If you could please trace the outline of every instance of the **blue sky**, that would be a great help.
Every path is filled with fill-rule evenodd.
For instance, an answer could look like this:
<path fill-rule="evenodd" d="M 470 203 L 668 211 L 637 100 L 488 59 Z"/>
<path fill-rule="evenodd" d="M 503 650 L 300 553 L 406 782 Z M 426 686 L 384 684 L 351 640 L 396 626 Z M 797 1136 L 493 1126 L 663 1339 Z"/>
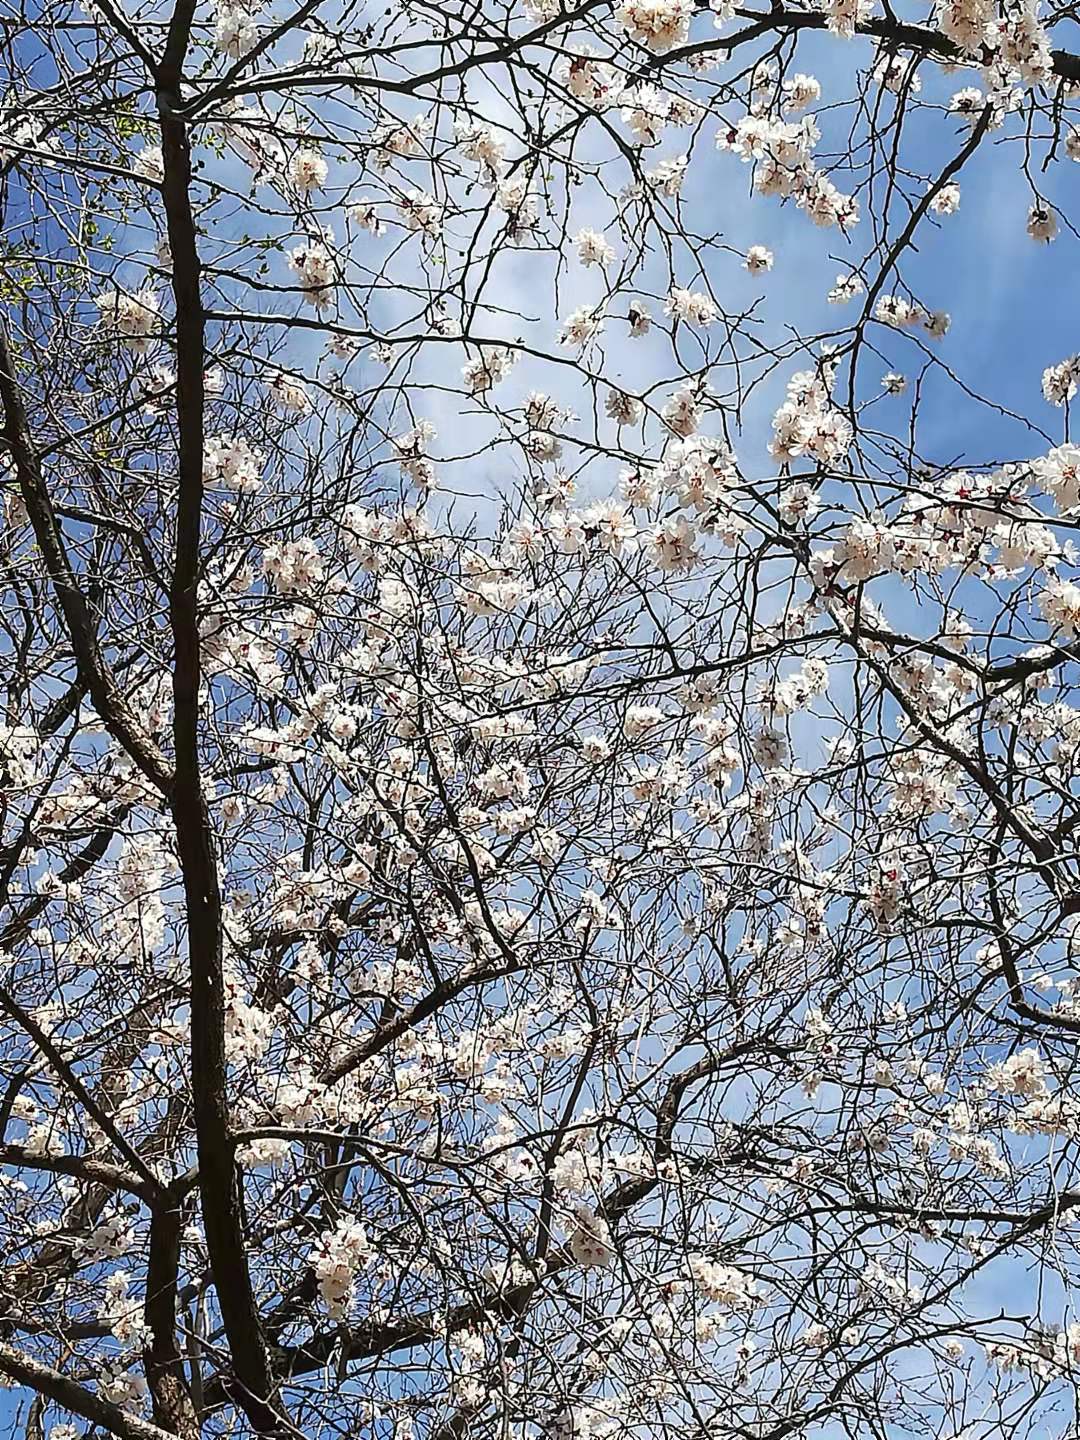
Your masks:
<path fill-rule="evenodd" d="M 1023 229 L 1031 192 L 1020 171 L 1018 145 L 987 144 L 960 178 L 963 198 L 958 216 L 922 226 L 918 254 L 905 257 L 902 273 L 924 301 L 952 313 L 952 332 L 933 349 L 970 385 L 1004 405 L 1031 415 L 1053 440 L 1061 438 L 1062 414 L 1044 403 L 1039 388 L 1043 368 L 1080 349 L 1080 295 L 1076 282 L 1076 240 L 1066 232 L 1050 248 L 1033 243 Z M 866 216 L 848 240 L 839 232 L 815 230 L 803 213 L 766 196 L 747 201 L 750 170 L 733 155 L 714 153 L 708 125 L 687 185 L 686 206 L 691 223 L 704 230 L 722 228 L 724 241 L 739 250 L 760 242 L 776 252 L 775 271 L 760 280 L 744 274 L 737 256 L 722 252 L 714 257 L 713 276 L 719 297 L 733 308 L 763 293 L 764 334 L 780 334 L 787 326 L 807 335 L 853 320 L 859 302 L 837 309 L 824 301 L 837 273 L 863 257 L 870 234 Z M 933 461 L 977 464 L 1039 454 L 1048 443 L 1017 424 L 965 400 L 942 380 L 929 389 L 920 427 L 921 449 Z M 798 68 L 818 74 L 828 103 L 851 95 L 855 69 L 872 58 L 870 45 L 808 34 L 799 41 Z M 509 312 L 519 307 L 538 310 L 552 345 L 555 319 L 546 301 L 535 303 L 551 280 L 552 261 L 521 251 L 508 253 L 497 263 L 494 296 Z M 773 473 L 766 451 L 771 417 L 790 372 L 807 366 L 805 357 L 782 366 L 751 404 L 736 447 L 747 477 Z M 904 155 L 910 168 L 932 175 L 960 142 L 964 127 L 936 112 L 916 116 Z M 556 368 L 523 360 L 508 385 L 522 396 L 533 386 L 550 389 L 571 408 L 579 403 L 581 385 Z M 866 356 L 863 398 L 874 392 L 881 372 L 891 367 L 911 374 L 919 356 L 908 340 L 877 329 L 884 360 Z M 506 481 L 499 450 L 471 465 L 469 483 L 480 518 L 486 520 Z M 608 375 L 632 383 L 654 374 L 658 344 L 648 341 L 639 350 L 610 344 Z M 451 401 L 432 399 L 432 417 L 455 446 L 467 444 L 483 427 L 461 419 Z M 1067 210 L 1080 192 L 1080 167 L 1065 162 L 1045 178 L 1045 193 Z M 596 273 L 582 274 L 571 258 L 561 312 L 595 294 Z M 1002 1265 L 984 1293 L 988 1307 L 1009 1303 L 1022 1275 Z M 944 76 L 924 65 L 924 98 L 945 99 L 966 77 Z M 900 430 L 907 399 L 886 399 L 876 412 Z M 840 117 L 825 121 L 821 152 L 835 148 L 845 126 Z M 605 221 L 603 205 L 583 204 L 571 227 Z M 591 483 L 602 489 L 614 480 L 610 468 Z M 1047 1296 L 1048 1311 L 1061 1312 L 1061 1296 Z M 675 154 L 679 143 L 672 136 L 659 153 Z M 314 362 L 322 342 L 312 341 L 306 357 Z M 430 362 L 433 377 L 445 362 L 441 356 Z M 513 334 L 516 321 L 507 315 L 505 334 Z"/>

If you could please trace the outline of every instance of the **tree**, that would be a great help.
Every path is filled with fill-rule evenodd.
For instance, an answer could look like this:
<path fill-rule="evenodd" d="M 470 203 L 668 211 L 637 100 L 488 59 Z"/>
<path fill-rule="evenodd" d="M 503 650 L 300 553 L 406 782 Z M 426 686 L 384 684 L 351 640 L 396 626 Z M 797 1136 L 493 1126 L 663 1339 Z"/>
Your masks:
<path fill-rule="evenodd" d="M 1068 263 L 1080 68 L 1072 10 L 976 0 L 737 4 L 730 0 L 465 0 L 160 7 L 87 0 L 4 14 L 0 388 L 4 440 L 0 764 L 0 1362 L 8 1431 L 37 1436 L 357 1435 L 411 1439 L 1075 1435 L 1080 1105 L 1078 684 L 1080 450 L 1068 442 L 1080 360 L 1058 348 L 1054 264 Z M 1040 257 L 989 359 L 974 338 L 988 275 L 1019 265 L 1006 226 Z"/>

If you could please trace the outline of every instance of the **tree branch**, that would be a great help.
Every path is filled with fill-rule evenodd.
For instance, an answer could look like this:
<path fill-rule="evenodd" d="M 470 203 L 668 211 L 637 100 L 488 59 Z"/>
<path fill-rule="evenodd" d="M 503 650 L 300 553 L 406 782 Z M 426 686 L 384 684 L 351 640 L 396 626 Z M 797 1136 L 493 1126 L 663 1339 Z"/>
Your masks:
<path fill-rule="evenodd" d="M 174 647 L 173 675 L 175 778 L 171 799 L 185 896 L 191 989 L 191 1054 L 201 1203 L 208 1253 L 236 1380 L 235 1393 L 254 1429 L 271 1434 L 286 1428 L 276 1405 L 276 1394 L 251 1283 L 241 1212 L 238 1175 L 229 1134 L 220 886 L 212 827 L 201 778 L 198 748 L 201 664 L 197 598 L 203 495 L 205 321 L 200 292 L 200 264 L 190 198 L 191 158 L 186 124 L 179 118 L 180 80 L 193 10 L 190 0 L 181 0 L 174 14 L 157 90 L 164 159 L 163 193 L 171 252 L 176 313 L 179 474 L 174 562 L 169 591 L 169 611 Z"/>
<path fill-rule="evenodd" d="M 13 365 L 6 333 L 0 326 L 0 402 L 3 408 L 3 438 L 11 454 L 20 489 L 75 655 L 78 672 L 105 727 L 157 789 L 167 794 L 172 782 L 171 768 L 166 758 L 143 729 L 120 690 L 100 650 L 95 623 L 69 561 L 61 532 L 30 437 L 26 413 Z"/>
<path fill-rule="evenodd" d="M 19 1384 L 34 1390 L 67 1409 L 124 1440 L 174 1440 L 170 1433 L 102 1398 L 62 1373 L 37 1361 L 4 1341 L 0 1341 L 0 1371 Z"/>

